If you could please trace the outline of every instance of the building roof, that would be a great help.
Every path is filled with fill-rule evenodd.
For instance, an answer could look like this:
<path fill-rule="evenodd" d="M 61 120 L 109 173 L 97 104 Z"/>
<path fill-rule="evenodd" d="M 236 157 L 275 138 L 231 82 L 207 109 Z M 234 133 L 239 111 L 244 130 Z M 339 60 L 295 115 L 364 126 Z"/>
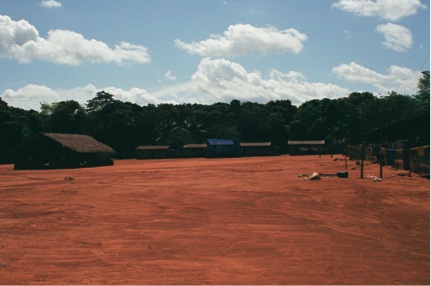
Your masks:
<path fill-rule="evenodd" d="M 75 151 L 79 153 L 115 153 L 114 149 L 98 141 L 92 137 L 87 135 L 73 134 L 49 133 L 41 133 L 35 136 L 44 136 L 49 138 L 59 143 L 63 146 L 67 148 Z"/>
<path fill-rule="evenodd" d="M 170 148 L 170 146 L 164 145 L 166 146 L 161 146 L 157 145 L 159 146 L 139 146 L 134 150 L 166 150 Z"/>
<path fill-rule="evenodd" d="M 208 146 L 209 145 L 235 145 L 235 140 L 231 139 L 207 139 Z"/>
<path fill-rule="evenodd" d="M 288 145 L 324 145 L 325 143 L 325 141 L 323 140 L 318 140 L 302 141 L 293 141 L 289 140 L 288 143 Z"/>
<path fill-rule="evenodd" d="M 69 149 L 78 153 L 115 153 L 115 150 L 108 146 L 96 140 L 92 137 L 87 135 L 73 134 L 51 133 L 39 133 L 18 145 L 13 148 L 10 152 L 14 154 L 26 151 L 38 152 L 38 148 L 46 145 L 47 148 L 53 148 L 52 143 L 57 146 Z"/>
<path fill-rule="evenodd" d="M 240 146 L 243 147 L 269 147 L 271 146 L 271 142 L 243 142 L 245 143 L 240 143 Z"/>
<path fill-rule="evenodd" d="M 207 144 L 187 144 L 182 148 L 186 149 L 197 148 L 206 148 L 207 146 Z"/>

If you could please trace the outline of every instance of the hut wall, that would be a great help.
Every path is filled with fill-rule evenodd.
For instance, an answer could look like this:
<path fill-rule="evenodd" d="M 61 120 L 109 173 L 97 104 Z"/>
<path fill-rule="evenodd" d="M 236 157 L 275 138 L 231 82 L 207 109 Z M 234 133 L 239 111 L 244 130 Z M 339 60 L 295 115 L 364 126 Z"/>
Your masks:
<path fill-rule="evenodd" d="M 109 166 L 114 165 L 114 161 L 112 157 L 112 154 L 104 153 L 95 153 L 93 154 L 79 154 L 79 166 L 83 167 L 104 166 Z"/>
<path fill-rule="evenodd" d="M 273 155 L 272 148 L 269 146 L 241 146 L 241 155 L 244 156 L 268 156 Z"/>
<path fill-rule="evenodd" d="M 138 150 L 136 151 L 136 155 L 137 159 L 161 159 L 170 158 L 171 156 L 170 151 L 167 149 L 146 149 L 142 150 Z"/>
<path fill-rule="evenodd" d="M 322 150 L 322 147 L 318 145 L 291 145 L 290 148 L 290 155 L 307 155 L 320 154 Z"/>
<path fill-rule="evenodd" d="M 201 147 L 203 148 L 184 148 L 183 151 L 183 156 L 187 158 L 194 158 L 205 157 L 205 147 Z"/>
<path fill-rule="evenodd" d="M 238 157 L 240 154 L 240 148 L 239 141 L 235 140 L 213 139 L 212 140 L 208 140 L 208 143 L 206 149 L 206 157 L 211 158 L 233 157 Z"/>
<path fill-rule="evenodd" d="M 26 150 L 21 153 L 15 157 L 14 168 L 17 169 L 41 169 L 64 168 L 72 168 L 80 166 L 80 159 L 78 153 L 62 148 L 57 148 L 49 149 L 43 148 L 39 148 L 34 150 Z"/>
<path fill-rule="evenodd" d="M 303 155 L 322 154 L 324 151 L 325 141 L 323 140 L 311 140 L 299 141 L 293 140 L 295 141 L 288 141 L 289 149 L 289 154 L 292 155 Z"/>

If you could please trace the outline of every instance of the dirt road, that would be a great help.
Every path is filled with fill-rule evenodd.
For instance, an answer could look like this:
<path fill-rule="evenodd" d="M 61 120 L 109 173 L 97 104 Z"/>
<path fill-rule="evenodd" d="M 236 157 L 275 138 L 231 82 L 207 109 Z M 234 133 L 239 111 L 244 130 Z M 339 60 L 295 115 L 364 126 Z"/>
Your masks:
<path fill-rule="evenodd" d="M 329 174 L 345 170 L 344 162 L 327 156 L 269 157 L 218 159 L 118 160 L 114 166 L 80 169 L 28 171 L 14 171 L 12 165 L 0 165 L 0 284 L 430 284 L 430 197 L 429 180 L 416 176 L 403 176 L 406 172 L 385 167 L 383 180 L 361 179 L 359 170 L 351 160 L 348 166 L 349 178 L 325 177 L 315 181 L 306 181 L 297 174 L 316 172 Z M 379 175 L 378 165 L 367 164 L 364 175 Z"/>

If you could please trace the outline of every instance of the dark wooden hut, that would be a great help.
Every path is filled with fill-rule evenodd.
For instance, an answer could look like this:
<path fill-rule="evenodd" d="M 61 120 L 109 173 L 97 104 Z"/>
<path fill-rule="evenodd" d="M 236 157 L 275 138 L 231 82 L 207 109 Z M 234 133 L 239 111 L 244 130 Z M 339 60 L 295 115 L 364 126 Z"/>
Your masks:
<path fill-rule="evenodd" d="M 273 147 L 271 146 L 271 142 L 255 142 L 257 143 L 252 142 L 248 143 L 249 142 L 242 142 L 240 143 L 241 151 L 241 156 L 266 156 L 275 155 L 275 151 Z"/>
<path fill-rule="evenodd" d="M 290 155 L 305 155 L 318 154 L 322 154 L 325 143 L 325 141 L 323 140 L 309 140 L 307 141 L 288 141 Z"/>
<path fill-rule="evenodd" d="M 92 137 L 87 135 L 51 133 L 39 133 L 12 149 L 11 153 L 15 164 L 15 169 L 32 169 L 55 168 L 70 168 L 94 166 L 100 166 L 113 165 L 113 158 L 115 151 L 110 147 L 96 140 Z"/>
<path fill-rule="evenodd" d="M 208 144 L 188 144 L 183 146 L 183 156 L 187 158 L 194 158 L 205 157 L 205 152 L 207 145 Z"/>
<path fill-rule="evenodd" d="M 170 146 L 165 145 L 167 146 L 138 146 L 135 150 L 137 159 L 160 159 L 173 158 L 175 153 L 174 150 L 170 149 Z"/>
<path fill-rule="evenodd" d="M 238 157 L 240 154 L 240 144 L 238 140 L 232 139 L 207 139 L 206 156 L 206 157 L 210 158 L 225 157 Z"/>

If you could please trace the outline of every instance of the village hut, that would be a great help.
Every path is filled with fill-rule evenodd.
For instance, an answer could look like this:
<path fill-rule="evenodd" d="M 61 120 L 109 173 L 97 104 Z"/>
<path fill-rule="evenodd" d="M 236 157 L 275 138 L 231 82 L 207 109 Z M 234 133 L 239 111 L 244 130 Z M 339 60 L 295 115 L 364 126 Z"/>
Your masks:
<path fill-rule="evenodd" d="M 94 166 L 100 166 L 113 165 L 113 157 L 115 153 L 114 149 L 98 141 L 92 137 L 87 135 L 52 133 L 39 133 L 12 149 L 11 152 L 14 162 L 14 169 L 33 169 L 56 168 L 70 168 Z"/>
<path fill-rule="evenodd" d="M 273 144 L 270 142 L 255 142 L 257 143 L 251 142 L 242 142 L 240 143 L 241 151 L 241 156 L 268 156 L 275 155 L 275 151 L 273 147 L 271 145 Z"/>
<path fill-rule="evenodd" d="M 231 157 L 238 157 L 240 154 L 240 145 L 239 140 L 233 139 L 207 139 L 206 156 L 206 157 L 210 158 Z"/>
<path fill-rule="evenodd" d="M 194 158 L 205 157 L 205 152 L 207 145 L 208 144 L 187 144 L 183 146 L 183 156 L 187 158 Z"/>
<path fill-rule="evenodd" d="M 288 141 L 289 149 L 289 154 L 292 155 L 301 155 L 322 154 L 325 143 L 325 141 L 323 140 L 316 140 L 312 141 Z"/>
<path fill-rule="evenodd" d="M 176 152 L 169 147 L 171 146 L 166 145 L 164 146 L 138 146 L 135 150 L 137 159 L 160 159 L 173 158 L 175 153 Z"/>

